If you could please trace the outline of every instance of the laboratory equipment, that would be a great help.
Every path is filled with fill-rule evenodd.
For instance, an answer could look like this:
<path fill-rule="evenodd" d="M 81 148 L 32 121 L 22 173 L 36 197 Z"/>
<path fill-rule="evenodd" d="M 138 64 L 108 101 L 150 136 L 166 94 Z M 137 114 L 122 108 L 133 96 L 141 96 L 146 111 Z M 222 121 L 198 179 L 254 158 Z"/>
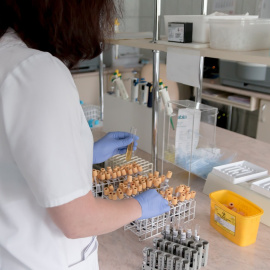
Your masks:
<path fill-rule="evenodd" d="M 209 43 L 209 21 L 208 16 L 202 15 L 164 15 L 165 31 L 165 33 L 168 39 L 169 34 L 168 27 L 169 23 L 174 22 L 188 22 L 193 24 L 192 39 L 193 42 L 205 43 Z"/>
<path fill-rule="evenodd" d="M 168 116 L 171 116 L 172 112 L 173 114 L 172 104 L 170 102 L 170 97 L 169 95 L 167 86 L 163 87 L 161 87 L 159 91 L 158 90 L 159 95 L 161 98 L 162 99 L 165 110 Z"/>
<path fill-rule="evenodd" d="M 117 91 L 119 90 L 119 95 L 123 98 L 121 99 L 127 100 L 129 96 L 128 95 L 127 91 L 124 84 L 122 80 L 122 77 L 120 73 L 115 72 L 113 76 L 112 77 L 111 81 L 115 86 L 115 92 L 117 97 L 118 95 Z"/>
<path fill-rule="evenodd" d="M 134 152 L 133 149 L 134 141 L 133 141 L 128 145 L 126 155 L 126 161 L 130 161 Z M 130 132 L 133 135 L 131 136 L 135 136 L 137 131 L 138 130 L 134 127 L 131 127 Z"/>
<path fill-rule="evenodd" d="M 231 191 L 227 190 L 219 190 L 209 194 L 211 201 L 210 224 L 219 232 L 226 237 L 231 241 L 240 246 L 247 246 L 254 243 L 256 240 L 258 230 L 261 217 L 264 213 L 263 209 L 258 206 L 245 198 Z M 233 211 L 226 206 L 233 203 L 239 213 Z"/>
<path fill-rule="evenodd" d="M 195 211 L 196 205 L 195 196 L 196 192 L 190 191 L 189 187 L 182 185 L 185 188 L 180 191 L 178 186 L 173 192 L 173 188 L 169 186 L 169 180 L 172 176 L 172 172 L 168 171 L 166 175 L 160 175 L 158 171 L 153 172 L 153 164 L 145 161 L 137 157 L 133 157 L 130 162 L 126 163 L 126 159 L 125 155 L 118 155 L 112 158 L 107 163 L 107 169 L 103 168 L 99 171 L 95 170 L 93 172 L 93 194 L 96 196 L 100 196 L 106 199 L 119 200 L 125 198 L 133 197 L 142 192 L 149 189 L 156 189 L 162 196 L 168 200 L 170 208 L 170 211 L 164 214 L 152 218 L 134 221 L 124 226 L 124 230 L 128 230 L 137 235 L 140 241 L 144 240 L 159 234 L 164 230 L 166 223 L 170 222 L 171 223 L 174 217 L 181 217 L 183 224 L 195 218 Z M 190 197 L 183 200 L 180 200 L 180 194 L 190 193 Z"/>
<path fill-rule="evenodd" d="M 143 257 L 142 270 L 161 270 L 165 269 L 176 270 L 195 270 L 200 269 L 208 265 L 209 242 L 202 239 L 196 240 L 195 234 L 190 236 L 189 241 L 183 243 L 179 243 L 181 242 L 180 238 L 175 238 L 173 241 L 169 239 L 167 234 L 163 234 L 163 238 L 153 238 L 153 247 L 145 247 L 143 250 Z"/>
<path fill-rule="evenodd" d="M 246 90 L 260 92 L 270 94 L 270 67 L 263 65 L 251 63 L 246 63 L 231 61 L 220 60 L 220 83 L 224 85 L 245 89 Z"/>
<path fill-rule="evenodd" d="M 192 33 L 193 23 L 183 22 L 172 22 L 168 23 L 168 41 L 172 42 L 187 43 L 191 43 L 192 41 Z"/>
<path fill-rule="evenodd" d="M 138 87 L 139 79 L 137 78 L 132 78 L 131 81 L 131 102 L 136 102 L 138 101 L 139 89 L 138 91 L 139 85 Z"/>
<path fill-rule="evenodd" d="M 268 174 L 268 170 L 246 161 L 241 161 L 237 162 L 231 163 L 225 165 L 214 167 L 212 173 L 222 178 L 235 184 L 259 178 L 260 177 L 265 176 Z"/>
<path fill-rule="evenodd" d="M 141 78 L 139 84 L 139 104 L 144 105 L 142 104 L 147 104 L 148 98 L 147 83 L 144 78 Z"/>
<path fill-rule="evenodd" d="M 213 107 L 187 100 L 181 100 L 177 101 L 169 101 L 173 109 L 173 113 L 169 116 L 165 110 L 164 115 L 165 120 L 163 126 L 164 135 L 163 136 L 163 162 L 170 162 L 184 169 L 190 173 L 193 173 L 203 178 L 206 178 L 208 173 L 211 171 L 214 166 L 230 162 L 231 160 L 223 159 L 223 153 L 220 149 L 216 148 L 216 131 L 217 109 Z"/>
<path fill-rule="evenodd" d="M 148 89 L 148 96 L 147 107 L 152 108 L 153 94 L 153 87 L 152 83 L 149 83 L 148 81 L 147 85 Z"/>
<path fill-rule="evenodd" d="M 100 106 L 87 104 L 81 104 L 83 111 L 90 128 L 96 127 L 97 126 L 101 126 L 99 125 L 103 123 L 100 120 Z"/>
<path fill-rule="evenodd" d="M 267 177 L 267 178 L 253 182 L 251 185 L 251 190 L 252 190 L 265 196 L 269 198 L 270 198 L 270 177 Z"/>
<path fill-rule="evenodd" d="M 250 16 L 244 16 L 240 18 L 232 16 L 225 19 L 215 18 L 210 20 L 210 47 L 214 49 L 218 49 L 238 51 L 245 51 L 258 50 L 269 49 L 270 45 L 270 37 L 269 33 L 270 27 L 270 19 L 264 19 L 250 18 Z"/>
<path fill-rule="evenodd" d="M 78 73 L 91 72 L 95 71 L 99 69 L 99 57 L 96 57 L 90 60 L 83 60 L 79 61 L 79 63 L 72 68 L 71 71 L 72 74 Z"/>

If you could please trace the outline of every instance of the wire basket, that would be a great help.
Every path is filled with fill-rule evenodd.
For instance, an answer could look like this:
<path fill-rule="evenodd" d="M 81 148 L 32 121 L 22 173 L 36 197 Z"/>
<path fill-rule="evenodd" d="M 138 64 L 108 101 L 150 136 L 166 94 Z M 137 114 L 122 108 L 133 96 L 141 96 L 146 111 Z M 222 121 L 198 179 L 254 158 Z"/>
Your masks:
<path fill-rule="evenodd" d="M 100 106 L 95 105 L 83 104 L 81 105 L 85 116 L 91 128 L 92 127 L 95 125 L 101 124 L 100 123 L 100 117 L 101 113 Z M 99 123 L 95 123 L 96 120 Z M 91 121 L 91 126 L 90 124 Z M 93 125 L 92 123 L 93 121 Z"/>
<path fill-rule="evenodd" d="M 170 212 L 163 214 L 159 216 L 147 219 L 134 221 L 129 224 L 124 226 L 124 230 L 129 230 L 139 237 L 140 241 L 146 240 L 159 234 L 163 231 L 166 225 L 166 221 L 169 217 L 171 221 L 175 217 L 182 219 L 184 223 L 187 223 L 195 218 L 195 214 L 196 202 L 194 199 L 192 199 L 179 203 L 175 206 L 171 205 Z"/>
<path fill-rule="evenodd" d="M 114 167 L 119 166 L 126 164 L 134 163 L 135 162 L 141 166 L 142 166 L 143 170 L 143 174 L 153 173 L 153 164 L 143 159 L 136 156 L 132 157 L 130 161 L 127 162 L 126 159 L 126 155 L 124 154 L 122 155 L 116 155 L 106 161 L 106 166 Z"/>

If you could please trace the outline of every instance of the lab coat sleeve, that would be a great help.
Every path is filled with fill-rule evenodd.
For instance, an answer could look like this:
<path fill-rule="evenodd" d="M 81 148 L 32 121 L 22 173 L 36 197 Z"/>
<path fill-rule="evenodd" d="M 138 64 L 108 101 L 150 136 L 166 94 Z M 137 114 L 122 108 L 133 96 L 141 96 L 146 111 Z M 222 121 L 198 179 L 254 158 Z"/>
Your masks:
<path fill-rule="evenodd" d="M 14 160 L 18 168 L 38 202 L 42 207 L 51 207 L 61 205 L 86 194 L 91 190 L 91 177 L 93 140 L 89 140 L 89 144 L 85 144 L 85 134 L 82 134 L 82 126 L 87 124 L 82 112 L 76 87 L 69 71 L 62 62 L 47 53 L 41 53 L 25 60 L 10 73 L 4 82 L 6 90 L 3 95 L 3 111 L 6 133 Z M 92 137 L 89 127 L 86 136 Z"/>

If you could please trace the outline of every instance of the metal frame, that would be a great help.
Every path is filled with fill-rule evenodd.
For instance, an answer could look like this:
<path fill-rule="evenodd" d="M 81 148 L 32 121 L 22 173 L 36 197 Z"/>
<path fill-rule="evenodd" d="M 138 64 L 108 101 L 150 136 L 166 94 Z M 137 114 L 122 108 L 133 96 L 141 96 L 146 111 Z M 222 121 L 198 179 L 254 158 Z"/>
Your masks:
<path fill-rule="evenodd" d="M 154 171 L 158 170 L 157 160 L 158 160 L 158 128 L 158 99 L 159 77 L 160 51 L 156 50 L 153 50 L 153 98 L 152 105 L 153 103 L 152 112 L 152 157 L 153 169 Z M 160 39 L 160 24 L 161 4 L 161 0 L 154 0 L 154 25 L 153 38 L 152 42 L 155 43 Z M 104 114 L 104 98 L 103 69 L 103 53 L 101 53 L 99 58 L 100 62 L 99 69 L 100 93 L 101 120 L 103 120 Z M 200 86 L 197 90 L 195 101 L 201 104 L 202 87 L 203 69 L 204 61 L 204 57 L 201 57 L 200 62 Z M 203 16 L 207 14 L 208 0 L 202 0 L 201 12 Z"/>

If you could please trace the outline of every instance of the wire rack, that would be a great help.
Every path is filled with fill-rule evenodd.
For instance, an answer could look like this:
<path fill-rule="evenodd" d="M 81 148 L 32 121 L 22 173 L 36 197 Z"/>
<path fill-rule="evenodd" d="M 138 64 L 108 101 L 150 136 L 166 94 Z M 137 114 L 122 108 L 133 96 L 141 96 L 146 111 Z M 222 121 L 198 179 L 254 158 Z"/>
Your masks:
<path fill-rule="evenodd" d="M 134 163 L 135 162 L 141 166 L 142 166 L 143 170 L 143 174 L 145 175 L 153 172 L 153 164 L 143 159 L 136 156 L 132 157 L 130 161 L 127 162 L 126 159 L 126 155 L 124 154 L 122 155 L 116 155 L 106 161 L 106 166 L 114 167 L 119 166 L 126 164 Z"/>
<path fill-rule="evenodd" d="M 100 111 L 100 106 L 95 105 L 83 104 L 81 105 L 84 113 L 87 120 L 88 121 L 92 119 L 95 120 L 100 120 L 100 115 L 101 109 Z"/>
<path fill-rule="evenodd" d="M 106 162 L 105 166 L 114 168 L 114 167 L 118 166 L 120 167 L 126 164 L 131 164 L 135 162 L 137 164 L 141 166 L 142 166 L 142 172 L 137 174 L 133 174 L 132 176 L 135 177 L 139 175 L 146 175 L 153 172 L 153 164 L 143 159 L 136 156 L 132 157 L 130 161 L 126 162 L 126 155 L 116 155 L 114 156 L 108 160 Z M 108 185 L 113 185 L 114 189 L 116 190 L 119 186 L 119 184 L 125 182 L 126 178 L 122 176 L 121 177 L 114 179 L 107 180 L 97 183 L 96 184 L 93 180 L 92 192 L 95 197 L 101 197 L 106 198 L 108 197 L 104 197 L 104 188 L 110 186 Z"/>
<path fill-rule="evenodd" d="M 124 226 L 124 230 L 127 231 L 128 230 L 137 235 L 140 241 L 142 241 L 155 236 L 161 233 L 164 229 L 166 225 L 168 218 L 172 221 L 174 217 L 181 218 L 185 224 L 195 218 L 195 213 L 196 203 L 195 199 L 191 199 L 181 202 L 179 201 L 175 206 L 171 204 L 170 207 L 170 211 L 159 216 L 147 219 L 134 221 Z M 140 158 L 135 156 L 127 163 L 125 155 L 116 155 L 107 161 L 105 165 L 112 168 L 119 166 L 127 165 L 131 163 L 136 163 L 143 168 L 142 172 L 132 175 L 133 178 L 139 175 L 146 175 L 149 173 L 153 173 L 153 164 Z M 114 190 L 117 190 L 120 184 L 126 181 L 127 176 L 123 176 L 113 179 L 105 180 L 101 182 L 97 183 L 93 182 L 93 192 L 94 196 L 98 196 L 107 199 L 113 199 L 104 194 L 104 188 L 108 187 L 112 185 Z M 159 188 L 155 188 L 158 192 L 162 189 L 165 190 L 169 186 L 168 183 L 166 185 Z M 128 198 L 136 195 L 128 196 L 124 193 L 124 198 Z"/>
<path fill-rule="evenodd" d="M 196 201 L 193 199 L 191 199 L 183 202 L 179 202 L 176 206 L 171 205 L 170 212 L 163 214 L 159 216 L 147 219 L 141 220 L 137 220 L 129 224 L 124 226 L 124 230 L 129 230 L 138 236 L 140 241 L 142 241 L 155 236 L 161 233 L 165 229 L 166 221 L 169 217 L 171 221 L 175 217 L 182 219 L 186 223 L 194 219 L 195 215 Z"/>

